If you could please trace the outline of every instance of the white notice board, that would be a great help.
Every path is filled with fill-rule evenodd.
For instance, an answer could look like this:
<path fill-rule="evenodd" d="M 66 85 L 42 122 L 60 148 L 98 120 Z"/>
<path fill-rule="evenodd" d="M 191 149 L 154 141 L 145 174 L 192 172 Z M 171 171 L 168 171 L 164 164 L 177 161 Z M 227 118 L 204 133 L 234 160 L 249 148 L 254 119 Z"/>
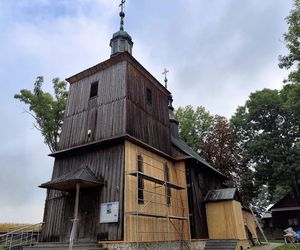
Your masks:
<path fill-rule="evenodd" d="M 101 203 L 100 212 L 100 223 L 114 223 L 118 222 L 119 203 L 120 202 L 109 202 L 107 203 Z"/>

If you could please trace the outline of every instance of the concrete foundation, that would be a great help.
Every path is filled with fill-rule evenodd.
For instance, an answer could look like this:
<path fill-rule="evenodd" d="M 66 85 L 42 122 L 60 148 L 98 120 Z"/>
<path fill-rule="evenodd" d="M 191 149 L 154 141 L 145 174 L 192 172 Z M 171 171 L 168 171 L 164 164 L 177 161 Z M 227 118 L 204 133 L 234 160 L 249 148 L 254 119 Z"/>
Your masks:
<path fill-rule="evenodd" d="M 184 243 L 179 241 L 163 242 L 158 242 L 138 243 L 140 244 L 134 243 L 123 243 L 119 242 L 117 243 L 107 242 L 105 243 L 101 242 L 101 245 L 105 248 L 109 250 L 138 250 L 136 249 L 143 250 L 165 250 L 163 249 L 170 250 L 187 250 L 191 249 L 196 250 L 204 250 L 206 240 L 194 240 L 192 241 L 187 241 Z"/>

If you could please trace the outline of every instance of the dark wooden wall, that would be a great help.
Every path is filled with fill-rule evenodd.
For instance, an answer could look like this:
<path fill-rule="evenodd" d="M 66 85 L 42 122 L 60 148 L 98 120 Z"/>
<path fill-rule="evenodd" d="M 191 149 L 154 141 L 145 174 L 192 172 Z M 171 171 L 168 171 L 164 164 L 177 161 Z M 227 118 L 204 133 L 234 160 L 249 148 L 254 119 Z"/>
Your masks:
<path fill-rule="evenodd" d="M 170 155 L 171 151 L 171 147 L 169 126 L 168 107 L 168 96 L 148 78 L 143 74 L 132 64 L 128 62 L 127 72 L 127 91 L 126 114 L 126 132 L 132 136 Z M 152 103 L 147 102 L 147 88 L 152 92 Z"/>
<path fill-rule="evenodd" d="M 145 70 L 131 62 L 127 61 L 121 61 L 99 72 L 75 82 L 70 85 L 69 97 L 60 139 L 59 150 L 81 145 L 94 141 L 106 139 L 126 133 L 166 153 L 170 154 L 171 145 L 170 140 L 168 109 L 168 96 L 167 91 L 163 91 L 163 87 L 158 87 L 159 83 L 148 76 L 149 73 L 142 72 Z M 98 92 L 98 96 L 93 98 L 89 97 L 91 83 L 99 81 Z M 150 105 L 147 101 L 147 89 L 151 90 L 152 96 L 152 101 Z M 88 130 L 92 131 L 91 137 L 88 137 Z"/>
<path fill-rule="evenodd" d="M 208 234 L 206 214 L 205 207 L 204 199 L 208 191 L 212 189 L 218 189 L 223 187 L 222 184 L 223 180 L 209 169 L 199 163 L 198 164 L 193 160 L 186 160 L 187 172 L 188 195 L 190 215 L 191 214 L 190 220 L 191 238 L 194 239 L 201 239 L 208 238 Z"/>
<path fill-rule="evenodd" d="M 288 227 L 293 227 L 295 231 L 295 229 L 300 229 L 300 210 L 294 210 L 290 208 L 300 207 L 299 206 L 297 200 L 293 194 L 292 193 L 288 193 L 271 208 L 272 214 L 272 226 L 276 228 L 280 228 L 284 229 Z M 291 210 L 283 211 L 272 211 L 272 209 L 289 209 Z M 293 221 L 292 225 L 289 225 L 289 219 Z M 296 226 L 294 222 L 298 222 L 296 224 Z M 296 221 L 293 220 L 296 219 Z"/>
<path fill-rule="evenodd" d="M 300 230 L 300 210 L 290 210 L 288 211 L 272 211 L 272 226 L 276 228 L 280 228 L 285 229 L 289 227 L 293 227 L 294 230 Z M 294 224 L 294 221 L 292 225 L 289 225 L 289 219 L 293 220 L 294 219 L 296 219 L 298 223 Z"/>
<path fill-rule="evenodd" d="M 52 179 L 56 178 L 76 169 L 87 166 L 92 170 L 99 179 L 103 178 L 106 184 L 98 188 L 82 189 L 80 193 L 79 210 L 79 230 L 78 235 L 79 239 L 102 240 L 123 240 L 123 216 L 124 210 L 123 201 L 124 179 L 124 143 L 109 146 L 86 153 L 57 159 L 55 161 Z M 45 208 L 44 219 L 46 223 L 43 228 L 41 236 L 43 241 L 67 241 L 70 235 L 71 227 L 71 219 L 73 218 L 75 194 L 75 190 L 67 193 L 53 191 L 48 191 Z M 114 202 L 119 201 L 119 223 L 99 224 L 100 212 L 100 204 L 104 202 Z"/>
<path fill-rule="evenodd" d="M 59 149 L 64 149 L 75 146 L 82 145 L 89 142 L 123 134 L 125 131 L 125 98 L 126 93 L 125 86 L 127 61 L 122 61 L 112 66 L 70 85 L 68 102 L 61 134 Z M 96 97 L 90 98 L 90 84 L 97 81 L 98 81 L 98 96 Z M 87 133 L 90 129 L 92 132 L 90 139 Z"/>
<path fill-rule="evenodd" d="M 271 209 L 280 208 L 294 207 L 298 207 L 300 205 L 297 202 L 297 200 L 295 196 L 294 196 L 291 192 L 287 194 L 280 200 L 275 204 L 273 205 Z"/>

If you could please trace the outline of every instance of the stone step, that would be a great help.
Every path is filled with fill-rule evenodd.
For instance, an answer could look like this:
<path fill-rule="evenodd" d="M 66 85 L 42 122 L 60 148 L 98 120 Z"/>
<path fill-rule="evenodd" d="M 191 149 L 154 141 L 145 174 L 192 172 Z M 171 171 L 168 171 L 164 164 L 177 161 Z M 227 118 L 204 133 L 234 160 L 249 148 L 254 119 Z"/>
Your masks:
<path fill-rule="evenodd" d="M 9 250 L 7 249 L 14 250 L 22 250 L 23 249 L 22 246 L 18 246 L 6 247 L 4 245 L 3 250 Z"/>
<path fill-rule="evenodd" d="M 235 250 L 237 245 L 237 241 L 235 240 L 208 240 L 206 244 L 204 249 L 207 250 Z"/>
<path fill-rule="evenodd" d="M 49 242 L 50 243 L 45 242 L 47 243 L 39 243 L 33 246 L 27 247 L 23 247 L 23 250 L 64 250 L 68 250 L 69 248 L 69 243 Z M 107 249 L 102 247 L 101 245 L 93 242 L 76 242 L 75 244 L 74 242 L 73 249 L 76 250 L 107 250 Z"/>

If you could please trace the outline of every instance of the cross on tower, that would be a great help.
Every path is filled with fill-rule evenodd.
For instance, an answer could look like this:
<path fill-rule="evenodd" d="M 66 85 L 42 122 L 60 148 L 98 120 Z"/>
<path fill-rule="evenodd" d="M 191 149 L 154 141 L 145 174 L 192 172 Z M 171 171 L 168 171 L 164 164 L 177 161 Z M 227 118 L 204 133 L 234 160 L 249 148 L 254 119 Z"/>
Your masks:
<path fill-rule="evenodd" d="M 125 11 L 124 10 L 124 8 L 126 0 L 121 0 L 121 2 L 119 6 L 120 8 L 121 6 L 121 12 Z"/>
<path fill-rule="evenodd" d="M 121 18 L 120 23 L 120 30 L 123 31 L 124 31 L 124 16 L 125 18 L 124 8 L 126 0 L 121 0 L 121 2 L 119 6 L 120 8 L 121 6 L 121 11 L 119 15 L 120 15 Z"/>
<path fill-rule="evenodd" d="M 161 74 L 165 75 L 165 79 L 164 80 L 165 84 L 165 88 L 167 88 L 167 84 L 168 80 L 167 77 L 167 73 L 170 71 L 165 68 L 163 73 Z"/>

